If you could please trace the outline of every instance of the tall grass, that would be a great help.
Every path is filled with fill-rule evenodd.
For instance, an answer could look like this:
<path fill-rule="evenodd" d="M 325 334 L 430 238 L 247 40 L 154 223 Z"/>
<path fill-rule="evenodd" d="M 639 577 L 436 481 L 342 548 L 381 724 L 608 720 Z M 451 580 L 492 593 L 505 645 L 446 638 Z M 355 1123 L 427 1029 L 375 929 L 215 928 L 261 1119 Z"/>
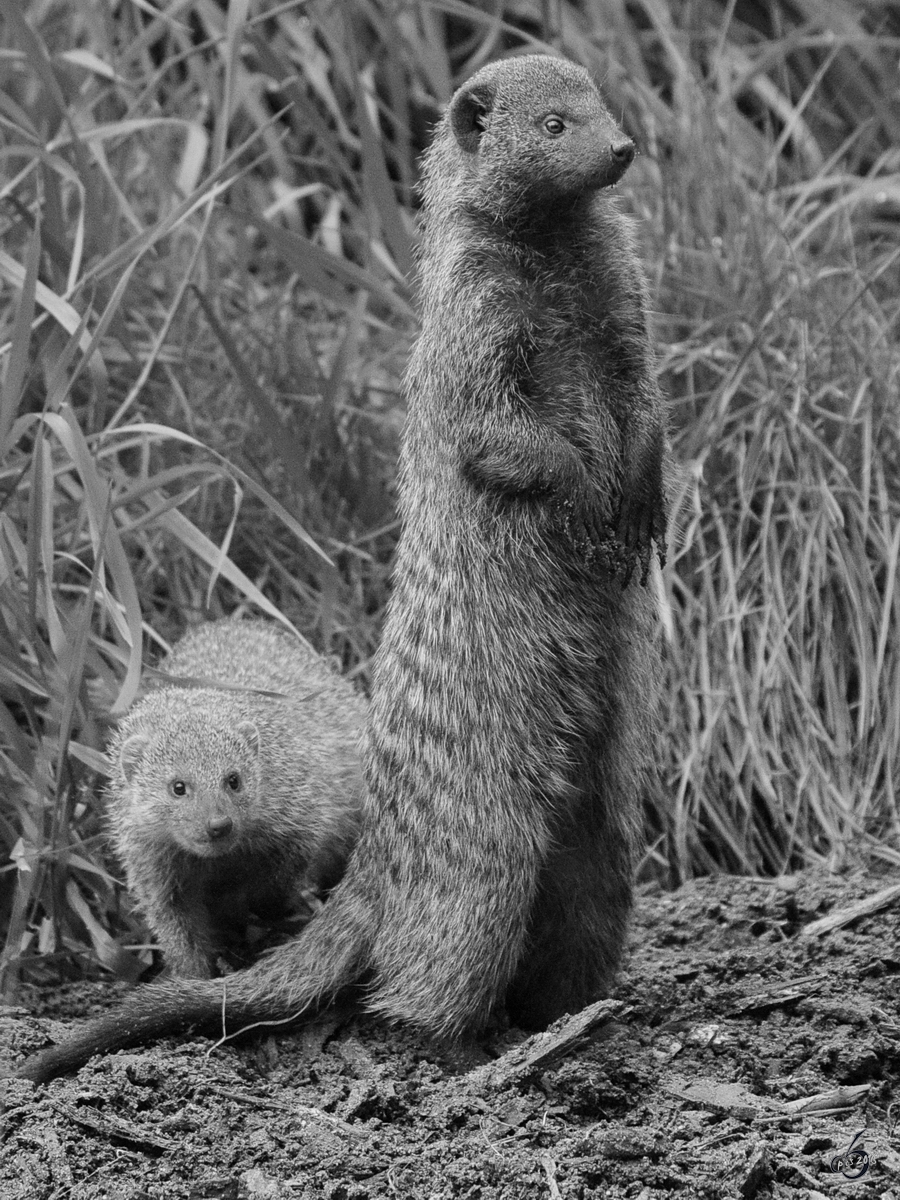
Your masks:
<path fill-rule="evenodd" d="M 675 448 L 685 468 L 668 580 L 673 617 L 660 744 L 664 787 L 648 809 L 648 870 L 676 879 L 715 869 L 774 873 L 820 857 L 838 864 L 858 847 L 897 839 L 900 702 L 897 632 L 900 523 L 896 227 L 900 214 L 900 119 L 894 85 L 898 21 L 890 4 L 705 2 L 471 4 L 465 0 L 176 1 L 95 6 L 1 0 L 0 164 L 0 845 L 0 919 L 8 932 L 2 962 L 6 989 L 96 961 L 125 975 L 141 972 L 140 935 L 103 853 L 101 785 L 105 727 L 135 699 L 142 664 L 195 619 L 246 605 L 287 623 L 366 681 L 397 539 L 391 486 L 402 413 L 397 380 L 416 325 L 412 287 L 416 159 L 453 88 L 484 60 L 523 48 L 558 50 L 590 67 L 642 152 L 626 181 L 655 295 L 662 380 L 672 399 Z"/>

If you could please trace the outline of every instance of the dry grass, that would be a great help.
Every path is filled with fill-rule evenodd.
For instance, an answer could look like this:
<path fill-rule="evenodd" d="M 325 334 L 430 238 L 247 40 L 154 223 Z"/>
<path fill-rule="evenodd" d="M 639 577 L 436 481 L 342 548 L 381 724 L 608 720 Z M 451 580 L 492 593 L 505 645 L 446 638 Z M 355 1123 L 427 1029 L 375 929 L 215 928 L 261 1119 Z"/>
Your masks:
<path fill-rule="evenodd" d="M 900 114 L 894 100 L 898 18 L 888 3 L 651 2 L 474 4 L 459 0 L 252 3 L 181 0 L 158 11 L 136 0 L 106 6 L 2 0 L 0 332 L 0 834 L 5 986 L 50 977 L 82 958 L 128 974 L 142 968 L 121 946 L 138 934 L 104 862 L 99 785 L 105 724 L 134 699 L 142 657 L 179 633 L 189 619 L 246 604 L 286 621 L 365 679 L 383 608 L 396 533 L 391 486 L 401 413 L 398 376 L 415 324 L 411 286 L 416 158 L 453 87 L 484 60 L 523 46 L 554 46 L 597 72 L 611 105 L 643 150 L 628 179 L 659 312 L 660 359 L 685 481 L 669 580 L 674 619 L 661 746 L 665 788 L 648 812 L 648 869 L 675 879 L 716 869 L 773 873 L 816 857 L 833 860 L 897 839 L 900 759 L 898 303 L 897 226 L 900 214 Z"/>

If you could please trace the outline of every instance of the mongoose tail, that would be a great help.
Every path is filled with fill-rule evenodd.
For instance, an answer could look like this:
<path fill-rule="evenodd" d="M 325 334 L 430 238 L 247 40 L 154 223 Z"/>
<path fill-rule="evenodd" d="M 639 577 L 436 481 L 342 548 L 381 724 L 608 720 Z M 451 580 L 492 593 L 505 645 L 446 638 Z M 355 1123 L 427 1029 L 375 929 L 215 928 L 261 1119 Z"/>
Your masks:
<path fill-rule="evenodd" d="M 360 929 L 354 939 L 347 916 L 333 910 L 330 901 L 298 939 L 276 948 L 252 967 L 221 979 L 209 980 L 174 978 L 148 985 L 135 991 L 115 1010 L 81 1026 L 68 1040 L 28 1057 L 16 1074 L 39 1084 L 79 1068 L 92 1057 L 193 1029 L 233 1035 L 256 1023 L 289 1022 L 291 1018 L 310 1017 L 359 977 L 364 935 Z"/>

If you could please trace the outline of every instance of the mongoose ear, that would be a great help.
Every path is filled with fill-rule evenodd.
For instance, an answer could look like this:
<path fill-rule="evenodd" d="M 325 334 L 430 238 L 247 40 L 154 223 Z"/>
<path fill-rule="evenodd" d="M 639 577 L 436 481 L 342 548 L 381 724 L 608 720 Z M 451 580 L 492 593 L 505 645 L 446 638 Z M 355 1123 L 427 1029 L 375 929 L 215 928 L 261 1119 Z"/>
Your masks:
<path fill-rule="evenodd" d="M 133 777 L 140 765 L 145 752 L 151 741 L 147 734 L 133 734 L 126 739 L 121 746 L 119 758 L 121 768 L 127 782 L 131 782 Z"/>
<path fill-rule="evenodd" d="M 486 130 L 494 99 L 493 93 L 483 85 L 469 90 L 464 90 L 458 93 L 450 105 L 449 116 L 451 127 L 458 143 L 463 150 L 469 153 L 474 153 L 478 150 L 482 133 Z"/>
<path fill-rule="evenodd" d="M 246 742 L 251 751 L 254 755 L 258 755 L 260 744 L 260 735 L 257 727 L 253 722 L 240 722 L 237 728 L 237 732 Z"/>

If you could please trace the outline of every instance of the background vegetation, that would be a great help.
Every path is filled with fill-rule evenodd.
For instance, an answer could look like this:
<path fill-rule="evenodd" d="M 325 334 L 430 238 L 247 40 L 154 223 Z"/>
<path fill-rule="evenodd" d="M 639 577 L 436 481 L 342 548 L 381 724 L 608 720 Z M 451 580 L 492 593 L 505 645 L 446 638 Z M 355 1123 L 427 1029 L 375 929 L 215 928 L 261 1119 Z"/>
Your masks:
<path fill-rule="evenodd" d="M 622 191 L 636 217 L 655 300 L 662 381 L 672 400 L 674 443 L 685 469 L 666 583 L 670 596 L 660 796 L 648 805 L 647 872 L 672 882 L 712 870 L 774 874 L 820 858 L 838 866 L 864 847 L 896 860 L 900 750 L 900 450 L 898 314 L 900 310 L 900 14 L 888 0 L 239 0 L 102 0 L 89 6 L 56 0 L 0 0 L 0 901 L 6 991 L 97 962 L 134 977 L 141 958 L 121 947 L 140 938 L 104 857 L 101 801 L 105 727 L 134 700 L 142 666 L 193 620 L 246 606 L 287 622 L 367 684 L 397 534 L 392 487 L 402 403 L 397 383 L 416 324 L 412 287 L 416 159 L 452 90 L 485 60 L 524 49 L 557 50 L 589 67 L 641 152 Z"/>

